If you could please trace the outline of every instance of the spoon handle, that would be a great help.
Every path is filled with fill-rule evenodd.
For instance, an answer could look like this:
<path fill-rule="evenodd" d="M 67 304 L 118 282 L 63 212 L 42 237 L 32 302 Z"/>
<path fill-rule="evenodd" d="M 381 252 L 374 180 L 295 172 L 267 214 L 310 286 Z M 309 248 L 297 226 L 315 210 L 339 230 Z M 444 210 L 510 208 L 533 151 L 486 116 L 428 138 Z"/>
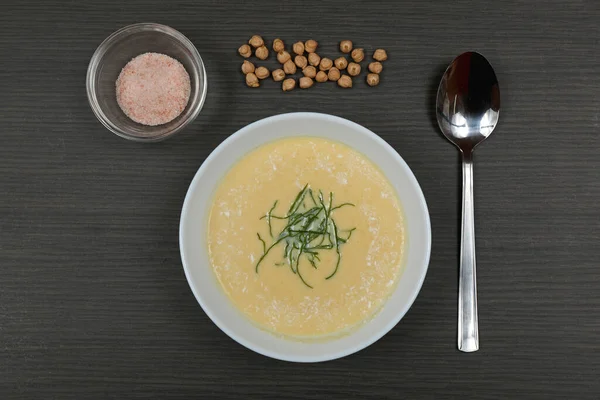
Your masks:
<path fill-rule="evenodd" d="M 477 306 L 476 269 L 474 218 L 473 185 L 473 160 L 471 151 L 465 150 L 463 153 L 463 194 L 462 217 L 462 231 L 460 261 L 459 290 L 458 317 L 458 350 L 465 352 L 473 352 L 478 350 L 479 344 Z"/>

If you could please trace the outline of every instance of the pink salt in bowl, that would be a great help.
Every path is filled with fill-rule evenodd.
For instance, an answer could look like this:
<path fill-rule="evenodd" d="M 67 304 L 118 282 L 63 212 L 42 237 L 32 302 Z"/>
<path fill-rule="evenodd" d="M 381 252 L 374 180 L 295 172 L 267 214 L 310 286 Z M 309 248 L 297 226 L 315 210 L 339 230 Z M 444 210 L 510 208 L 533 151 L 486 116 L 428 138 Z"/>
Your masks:
<path fill-rule="evenodd" d="M 115 32 L 103 41 L 92 56 L 87 73 L 86 81 L 87 95 L 91 108 L 98 119 L 108 130 L 126 139 L 143 142 L 154 142 L 163 140 L 180 131 L 197 117 L 205 101 L 207 90 L 206 74 L 203 62 L 197 50 L 190 40 L 173 28 L 155 23 L 141 23 L 127 26 Z M 182 65 L 189 76 L 190 88 L 189 99 L 180 114 L 168 122 L 153 126 L 141 124 L 127 116 L 117 101 L 117 90 L 116 83 L 123 68 L 134 58 L 145 53 L 157 53 L 166 55 L 178 61 Z"/>

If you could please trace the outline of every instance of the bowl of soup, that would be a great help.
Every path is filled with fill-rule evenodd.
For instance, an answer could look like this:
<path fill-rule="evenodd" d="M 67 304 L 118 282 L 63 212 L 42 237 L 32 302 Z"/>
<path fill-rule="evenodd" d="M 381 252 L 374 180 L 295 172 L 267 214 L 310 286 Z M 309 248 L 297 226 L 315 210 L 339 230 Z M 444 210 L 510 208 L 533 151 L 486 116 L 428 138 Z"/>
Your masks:
<path fill-rule="evenodd" d="M 334 116 L 315 113 L 290 113 L 267 118 L 246 126 L 221 143 L 203 163 L 191 183 L 184 202 L 180 224 L 180 251 L 185 274 L 191 289 L 203 310 L 222 331 L 242 345 L 265 356 L 293 362 L 319 362 L 343 357 L 369 346 L 391 330 L 404 316 L 417 296 L 427 272 L 431 243 L 430 221 L 425 199 L 416 178 L 396 150 L 373 132 L 353 122 Z"/>

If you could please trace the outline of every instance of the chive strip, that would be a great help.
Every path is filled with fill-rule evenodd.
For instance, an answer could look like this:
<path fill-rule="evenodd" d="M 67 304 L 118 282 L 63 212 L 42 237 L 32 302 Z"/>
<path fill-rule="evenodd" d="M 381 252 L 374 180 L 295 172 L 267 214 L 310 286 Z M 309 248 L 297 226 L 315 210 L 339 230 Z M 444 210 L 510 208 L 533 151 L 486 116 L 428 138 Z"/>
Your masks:
<path fill-rule="evenodd" d="M 290 208 L 288 212 L 288 216 L 294 214 L 299 207 L 301 203 L 302 203 L 307 192 L 308 184 L 309 183 L 307 183 L 298 195 L 290 207 Z"/>
<path fill-rule="evenodd" d="M 266 215 L 267 223 L 268 223 L 270 236 L 273 237 L 272 230 L 271 219 L 271 215 L 278 203 L 278 200 L 276 200 L 273 205 L 269 211 Z"/>

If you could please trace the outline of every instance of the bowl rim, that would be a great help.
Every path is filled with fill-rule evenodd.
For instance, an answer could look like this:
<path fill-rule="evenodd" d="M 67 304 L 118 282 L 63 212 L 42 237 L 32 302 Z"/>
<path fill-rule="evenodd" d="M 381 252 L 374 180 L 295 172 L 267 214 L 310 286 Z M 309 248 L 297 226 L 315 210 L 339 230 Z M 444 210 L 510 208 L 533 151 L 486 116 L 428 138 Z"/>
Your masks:
<path fill-rule="evenodd" d="M 379 340 L 393 329 L 407 313 L 419 294 L 427 274 L 431 252 L 431 225 L 429 212 L 423 192 L 416 178 L 407 164 L 394 148 L 378 135 L 361 125 L 341 117 L 328 114 L 312 112 L 292 112 L 267 117 L 248 124 L 231 135 L 219 144 L 209 155 L 200 166 L 189 185 L 183 204 L 180 217 L 179 238 L 180 255 L 187 282 L 198 303 L 214 324 L 229 337 L 246 348 L 264 356 L 284 361 L 306 363 L 329 361 L 348 356 L 364 349 Z M 408 302 L 401 307 L 390 319 L 367 339 L 358 342 L 339 351 L 317 356 L 291 356 L 275 349 L 256 345 L 227 327 L 223 321 L 205 302 L 202 294 L 194 284 L 186 257 L 184 249 L 185 237 L 185 222 L 193 194 L 197 189 L 203 176 L 208 171 L 213 160 L 219 157 L 226 148 L 243 136 L 263 125 L 296 117 L 320 119 L 338 123 L 355 129 L 369 136 L 393 156 L 398 165 L 405 170 L 408 178 L 413 184 L 419 199 L 419 204 L 422 209 L 425 223 L 424 231 L 425 245 L 423 262 L 418 279 L 415 283 Z M 240 313 L 239 318 L 245 317 Z M 288 136 L 282 135 L 281 139 Z"/>
<path fill-rule="evenodd" d="M 143 22 L 125 26 L 115 31 L 102 41 L 93 54 L 88 65 L 86 76 L 86 90 L 88 101 L 93 112 L 99 121 L 111 132 L 123 138 L 134 141 L 141 142 L 158 142 L 170 137 L 182 130 L 196 119 L 203 107 L 206 98 L 208 85 L 206 72 L 203 60 L 195 46 L 184 34 L 169 26 L 151 22 Z M 100 106 L 97 95 L 95 77 L 98 70 L 100 60 L 113 43 L 116 40 L 122 36 L 143 31 L 157 31 L 171 36 L 183 44 L 190 52 L 199 65 L 198 74 L 203 85 L 196 90 L 196 94 L 193 99 L 190 98 L 189 103 L 193 108 L 187 118 L 183 119 L 179 124 L 172 129 L 157 136 L 146 137 L 133 135 L 124 131 L 117 126 L 105 115 Z"/>

